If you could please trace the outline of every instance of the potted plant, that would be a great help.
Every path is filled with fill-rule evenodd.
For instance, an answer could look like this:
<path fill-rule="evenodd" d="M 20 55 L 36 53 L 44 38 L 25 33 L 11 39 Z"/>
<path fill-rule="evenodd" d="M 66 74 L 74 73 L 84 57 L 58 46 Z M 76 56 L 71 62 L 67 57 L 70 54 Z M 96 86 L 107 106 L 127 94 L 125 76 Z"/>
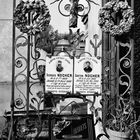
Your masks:
<path fill-rule="evenodd" d="M 104 130 L 107 134 L 109 136 L 110 140 L 124 140 L 128 139 L 137 140 L 140 138 L 139 134 L 137 132 L 137 124 L 140 120 L 140 117 L 136 118 L 134 107 L 134 102 L 131 98 L 129 101 L 129 102 L 124 103 L 124 101 L 121 96 L 116 98 L 116 96 L 115 97 L 110 99 L 110 92 L 106 92 L 103 99 L 104 99 L 104 109 L 105 107 L 104 114 L 104 120 L 103 127 L 104 125 Z M 117 98 L 117 102 L 116 104 L 116 100 Z"/>

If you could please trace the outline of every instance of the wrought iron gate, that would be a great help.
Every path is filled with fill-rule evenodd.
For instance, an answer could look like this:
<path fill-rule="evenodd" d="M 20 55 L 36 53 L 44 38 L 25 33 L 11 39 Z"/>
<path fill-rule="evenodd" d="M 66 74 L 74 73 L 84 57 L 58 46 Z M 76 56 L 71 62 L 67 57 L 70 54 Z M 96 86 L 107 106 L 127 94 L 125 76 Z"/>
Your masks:
<path fill-rule="evenodd" d="M 15 123 L 17 127 L 17 133 L 20 138 L 24 136 L 26 132 L 20 132 L 22 128 L 26 123 L 29 127 L 32 123 L 31 117 L 33 117 L 33 122 L 34 126 L 42 124 L 42 120 L 45 116 L 40 116 L 41 113 L 45 114 L 52 113 L 52 111 L 49 107 L 45 111 L 44 100 L 44 91 L 45 83 L 44 85 L 45 63 L 45 59 L 42 58 L 43 52 L 41 52 L 37 46 L 37 41 L 40 36 L 31 34 L 22 33 L 17 30 L 13 23 L 13 51 L 12 83 L 11 109 L 11 124 L 9 138 L 14 138 L 13 130 L 15 130 L 14 125 Z M 102 89 L 103 87 L 102 94 L 98 93 L 94 95 L 94 100 L 96 96 L 103 96 L 104 104 L 103 119 L 103 123 L 107 122 L 108 116 L 108 112 L 111 114 L 116 107 L 120 110 L 127 111 L 131 105 L 132 101 L 133 89 L 133 40 L 128 37 L 124 36 L 125 42 L 113 38 L 109 35 L 103 33 L 102 39 L 103 41 L 102 46 Z M 48 129 L 49 123 L 48 121 L 44 121 L 43 123 L 45 131 Z M 67 38 L 67 35 L 62 35 L 55 43 L 57 44 L 50 44 L 56 46 L 57 46 L 58 40 L 63 38 Z M 49 48 L 49 55 L 55 54 L 54 53 L 55 48 Z M 73 22 L 71 19 L 70 27 L 74 27 L 77 21 Z M 77 95 L 75 97 L 82 98 L 83 100 L 87 100 L 85 96 Z M 32 18 L 31 12 L 28 16 L 29 25 Z M 13 7 L 15 8 L 16 4 L 16 0 L 14 0 Z M 90 2 L 87 0 L 88 5 L 90 11 Z M 51 105 L 50 97 L 51 96 L 47 97 Z M 115 105 L 116 102 L 121 104 L 118 106 Z M 58 100 L 65 98 L 60 96 Z M 37 110 L 34 114 L 32 110 Z M 20 121 L 24 114 L 24 119 Z M 72 53 L 75 54 L 75 48 Z M 108 1 L 104 1 L 103 5 Z M 18 116 L 17 119 L 16 121 L 15 116 Z M 48 120 L 52 117 L 48 116 Z M 40 131 L 40 127 L 38 127 L 38 131 Z M 60 1 L 59 5 L 60 6 L 62 1 Z M 111 108 L 106 108 L 111 105 Z M 38 118 L 34 117 L 35 114 Z M 61 10 L 59 6 L 59 8 L 61 14 Z M 66 97 L 71 96 L 70 94 Z M 95 99 L 92 103 L 94 104 Z M 73 12 L 78 12 L 77 10 Z M 77 18 L 76 16 L 72 18 Z M 36 137 L 40 134 L 38 133 Z M 130 3 L 133 5 L 133 2 Z"/>

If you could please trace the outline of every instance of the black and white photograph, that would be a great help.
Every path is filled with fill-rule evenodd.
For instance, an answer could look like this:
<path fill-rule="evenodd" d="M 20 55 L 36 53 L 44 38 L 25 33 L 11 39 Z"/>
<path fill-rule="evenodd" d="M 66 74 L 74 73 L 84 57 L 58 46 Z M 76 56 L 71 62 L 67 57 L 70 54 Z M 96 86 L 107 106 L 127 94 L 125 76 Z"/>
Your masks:
<path fill-rule="evenodd" d="M 140 0 L 0 0 L 0 92 L 0 140 L 140 140 Z"/>
<path fill-rule="evenodd" d="M 92 71 L 91 62 L 90 61 L 86 61 L 84 65 L 84 70 L 86 73 L 90 73 Z"/>
<path fill-rule="evenodd" d="M 56 68 L 57 73 L 58 72 L 62 72 L 64 68 L 63 69 L 62 63 L 63 62 L 59 60 L 57 63 Z"/>

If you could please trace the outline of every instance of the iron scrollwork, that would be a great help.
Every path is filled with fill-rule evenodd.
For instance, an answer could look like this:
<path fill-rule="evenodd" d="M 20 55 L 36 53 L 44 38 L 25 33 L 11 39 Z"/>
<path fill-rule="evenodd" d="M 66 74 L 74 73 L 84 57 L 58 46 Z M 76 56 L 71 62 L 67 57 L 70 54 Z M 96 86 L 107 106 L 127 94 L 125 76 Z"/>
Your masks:
<path fill-rule="evenodd" d="M 104 110 L 105 119 L 104 126 L 105 126 L 113 130 L 122 131 L 126 131 L 129 126 L 134 120 L 133 104 L 132 93 L 132 86 L 131 88 L 132 82 L 132 60 L 131 56 L 132 50 L 132 43 L 130 39 L 129 41 L 128 41 L 124 43 L 120 41 L 116 41 L 115 45 L 109 49 L 104 57 L 103 61 L 104 67 L 103 83 L 104 89 L 106 89 L 103 93 L 103 99 L 105 103 L 104 105 L 106 106 L 106 110 Z M 116 114 L 113 113 L 115 112 Z"/>
<path fill-rule="evenodd" d="M 89 0 L 66 0 L 68 1 L 64 0 L 56 0 L 50 4 L 54 4 L 55 2 L 59 2 L 58 7 L 59 13 L 64 16 L 68 16 L 70 17 L 69 26 L 71 28 L 75 28 L 77 27 L 78 17 L 79 16 L 83 17 L 89 13 L 91 8 L 91 3 L 95 3 L 94 4 L 99 6 L 99 4 L 93 1 Z"/>
<path fill-rule="evenodd" d="M 30 82 L 29 87 L 29 92 L 30 96 L 34 96 L 34 95 L 37 91 L 34 91 L 34 86 L 40 86 L 40 88 L 38 90 L 42 89 L 43 91 L 43 87 L 39 85 L 44 83 L 44 69 L 41 68 L 45 65 L 45 61 L 41 56 L 40 52 L 33 43 L 34 38 L 33 35 L 30 39 L 30 41 L 32 42 L 28 43 L 28 39 L 26 34 L 21 34 L 16 38 L 15 42 L 16 46 L 15 47 L 15 51 L 16 55 L 15 60 L 15 88 L 17 96 L 16 94 L 15 97 L 15 108 L 21 110 L 25 109 L 27 106 L 27 98 L 25 92 L 26 94 L 27 84 L 27 69 L 29 64 L 28 63 L 26 53 L 29 46 L 31 50 L 31 52 L 30 56 L 31 56 L 29 61 L 33 64 L 31 66 L 30 64 L 29 76 L 29 78 L 28 76 Z M 35 89 L 37 90 L 37 88 Z"/>
<path fill-rule="evenodd" d="M 25 108 L 26 104 L 26 96 L 24 90 L 26 89 L 24 88 L 21 89 L 21 84 L 25 82 L 27 78 L 26 73 L 25 75 L 27 68 L 27 59 L 25 53 L 22 52 L 27 50 L 28 40 L 26 35 L 22 34 L 21 34 L 18 36 L 17 37 L 15 41 L 16 46 L 15 47 L 16 56 L 18 56 L 15 59 L 15 68 L 16 66 L 15 73 L 16 71 L 15 76 L 15 90 L 17 91 L 15 97 L 15 108 L 20 110 Z"/>

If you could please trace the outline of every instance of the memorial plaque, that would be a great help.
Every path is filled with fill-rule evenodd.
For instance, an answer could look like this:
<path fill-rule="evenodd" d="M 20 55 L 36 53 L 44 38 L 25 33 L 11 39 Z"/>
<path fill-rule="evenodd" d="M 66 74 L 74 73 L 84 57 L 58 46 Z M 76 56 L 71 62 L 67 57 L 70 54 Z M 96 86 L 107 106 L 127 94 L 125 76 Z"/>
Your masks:
<path fill-rule="evenodd" d="M 45 82 L 46 80 L 45 84 L 46 92 L 50 92 L 49 91 L 53 93 L 54 94 L 66 94 L 68 92 L 72 92 L 72 88 L 73 74 L 73 60 L 68 57 L 55 56 L 50 58 L 47 57 L 46 62 L 46 75 Z"/>
<path fill-rule="evenodd" d="M 100 92 L 101 84 L 101 61 L 96 58 L 92 57 L 83 57 L 79 58 L 75 58 L 74 64 L 75 62 L 74 69 L 75 69 L 74 74 L 74 91 L 76 92 L 80 92 L 82 94 L 94 94 L 96 92 Z"/>

